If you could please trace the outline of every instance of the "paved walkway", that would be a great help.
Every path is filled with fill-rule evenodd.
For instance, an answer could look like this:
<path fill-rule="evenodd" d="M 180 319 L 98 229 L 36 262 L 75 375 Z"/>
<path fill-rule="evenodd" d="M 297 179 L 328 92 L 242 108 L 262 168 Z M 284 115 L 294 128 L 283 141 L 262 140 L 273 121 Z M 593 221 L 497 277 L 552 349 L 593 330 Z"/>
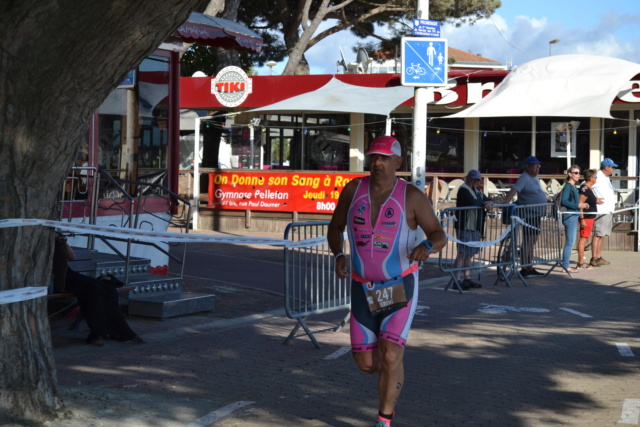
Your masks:
<path fill-rule="evenodd" d="M 494 273 L 482 277 L 483 288 L 461 294 L 443 290 L 446 278 L 421 281 L 420 301 L 405 357 L 406 381 L 397 409 L 396 426 L 580 426 L 637 425 L 640 408 L 640 286 L 638 253 L 605 252 L 612 265 L 581 272 L 573 278 L 557 270 L 547 277 L 530 279 L 528 288 L 515 279 L 513 288 L 494 286 Z M 254 427 L 287 426 L 372 426 L 377 408 L 376 378 L 358 371 L 348 352 L 348 330 L 332 331 L 347 312 L 337 312 L 309 318 L 308 324 L 323 347 L 316 350 L 303 331 L 286 346 L 281 344 L 296 323 L 283 315 L 282 299 L 275 295 L 209 281 L 206 285 L 217 294 L 217 312 L 158 321 L 131 317 L 131 326 L 149 342 L 141 345 L 109 342 L 102 348 L 79 344 L 86 331 L 67 331 L 69 320 L 54 322 L 53 332 L 60 390 L 71 418 L 46 424 L 52 427 L 101 426 L 199 426 Z"/>

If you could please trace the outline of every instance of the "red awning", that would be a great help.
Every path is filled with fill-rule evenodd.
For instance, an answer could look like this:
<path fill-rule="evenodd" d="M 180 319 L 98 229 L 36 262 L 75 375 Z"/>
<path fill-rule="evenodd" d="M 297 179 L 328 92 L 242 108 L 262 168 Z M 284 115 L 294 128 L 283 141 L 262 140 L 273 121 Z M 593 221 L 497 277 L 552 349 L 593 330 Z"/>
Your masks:
<path fill-rule="evenodd" d="M 187 20 L 175 31 L 173 35 L 181 38 L 184 42 L 195 43 L 239 51 L 240 52 L 259 53 L 263 44 L 263 41 L 259 34 L 235 22 L 225 19 L 211 16 L 196 12 L 192 12 Z"/>

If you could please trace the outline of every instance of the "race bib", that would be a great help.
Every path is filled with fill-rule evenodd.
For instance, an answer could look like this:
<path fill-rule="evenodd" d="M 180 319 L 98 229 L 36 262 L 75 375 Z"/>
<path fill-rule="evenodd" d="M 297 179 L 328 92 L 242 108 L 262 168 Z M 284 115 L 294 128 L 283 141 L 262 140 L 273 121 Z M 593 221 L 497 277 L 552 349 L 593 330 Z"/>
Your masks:
<path fill-rule="evenodd" d="M 403 278 L 401 277 L 383 281 L 367 282 L 362 284 L 370 311 L 374 315 L 378 315 L 387 311 L 408 306 L 407 302 Z"/>

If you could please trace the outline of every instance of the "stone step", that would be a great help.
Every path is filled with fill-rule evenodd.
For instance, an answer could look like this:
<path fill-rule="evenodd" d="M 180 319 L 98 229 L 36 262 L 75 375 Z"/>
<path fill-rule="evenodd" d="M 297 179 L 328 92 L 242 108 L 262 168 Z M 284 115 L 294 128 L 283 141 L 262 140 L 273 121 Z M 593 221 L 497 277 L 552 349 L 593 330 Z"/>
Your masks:
<path fill-rule="evenodd" d="M 118 277 L 124 276 L 127 262 L 117 255 L 111 254 L 101 253 L 95 250 L 91 250 L 80 248 L 73 248 L 75 255 L 75 260 L 69 262 L 69 266 L 76 271 L 94 277 L 111 274 Z M 150 262 L 147 258 L 130 257 L 129 266 L 129 275 L 148 273 L 150 266 Z"/>
<path fill-rule="evenodd" d="M 152 295 L 134 295 L 129 298 L 128 315 L 158 318 L 160 319 L 196 313 L 213 311 L 215 307 L 215 295 L 187 292 L 168 292 Z"/>
<path fill-rule="evenodd" d="M 209 294 L 183 292 L 181 288 L 182 279 L 177 277 L 158 275 L 149 273 L 149 259 L 131 257 L 129 264 L 129 286 L 133 288 L 129 291 L 121 294 L 124 304 L 128 305 L 128 314 L 135 316 L 151 317 L 159 319 L 190 314 L 200 312 L 213 311 L 215 307 L 215 295 Z M 78 248 L 73 248 L 77 258 L 69 263 L 70 267 L 76 271 L 95 277 L 111 274 L 120 280 L 124 281 L 126 262 L 117 255 L 101 253 L 97 251 Z"/>
<path fill-rule="evenodd" d="M 147 296 L 164 293 L 175 292 L 181 292 L 181 287 L 182 279 L 178 277 L 168 276 L 146 273 L 130 275 L 129 280 L 129 285 L 134 287 L 129 294 L 130 298 L 138 296 Z M 123 280 L 124 276 L 116 276 L 118 279 Z"/>

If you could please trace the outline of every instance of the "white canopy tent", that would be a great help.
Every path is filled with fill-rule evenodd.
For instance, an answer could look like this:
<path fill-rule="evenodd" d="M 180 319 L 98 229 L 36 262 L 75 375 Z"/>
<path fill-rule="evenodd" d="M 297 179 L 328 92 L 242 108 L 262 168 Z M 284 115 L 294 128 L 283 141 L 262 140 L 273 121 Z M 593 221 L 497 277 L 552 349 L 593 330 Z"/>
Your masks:
<path fill-rule="evenodd" d="M 383 88 L 358 86 L 345 83 L 333 77 L 329 82 L 317 90 L 289 98 L 273 104 L 251 110 L 249 112 L 321 112 L 374 114 L 388 116 L 394 108 L 413 97 L 413 88 L 400 86 L 388 87 Z"/>
<path fill-rule="evenodd" d="M 531 61 L 517 67 L 489 94 L 478 103 L 460 112 L 445 117 L 452 118 L 481 117 L 500 117 L 547 116 L 612 118 L 610 113 L 611 105 L 622 89 L 634 76 L 640 73 L 640 64 L 609 57 L 576 54 L 553 56 Z"/>
<path fill-rule="evenodd" d="M 270 105 L 251 110 L 247 112 L 304 112 L 309 113 L 318 112 L 375 114 L 388 116 L 392 110 L 402 103 L 413 97 L 414 91 L 411 87 L 398 86 L 381 88 L 350 85 L 332 77 L 329 82 L 317 90 L 289 98 Z M 199 178 L 200 174 L 197 159 L 194 163 L 194 207 L 193 218 L 194 230 L 197 226 L 198 220 L 198 212 Z M 194 152 L 199 153 L 200 125 L 201 117 L 195 117 L 195 137 Z"/>
<path fill-rule="evenodd" d="M 634 76 L 640 73 L 640 64 L 609 57 L 573 54 L 552 56 L 528 62 L 516 68 L 489 94 L 476 104 L 446 118 L 489 117 L 537 117 L 541 116 L 560 117 L 580 117 L 613 118 L 610 112 L 612 103 L 622 90 Z M 567 139 L 567 171 L 571 163 L 571 129 L 577 128 L 580 122 L 571 122 L 564 125 Z"/>

